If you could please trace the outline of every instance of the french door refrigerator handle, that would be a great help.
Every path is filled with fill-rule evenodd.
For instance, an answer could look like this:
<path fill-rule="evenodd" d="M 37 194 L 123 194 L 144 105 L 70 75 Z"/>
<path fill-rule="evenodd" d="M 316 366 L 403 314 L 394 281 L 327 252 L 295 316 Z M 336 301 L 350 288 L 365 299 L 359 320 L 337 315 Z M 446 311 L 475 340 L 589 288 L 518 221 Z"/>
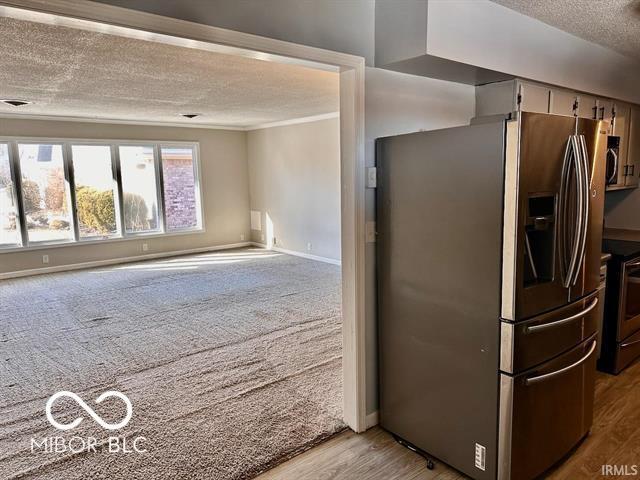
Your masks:
<path fill-rule="evenodd" d="M 588 165 L 589 165 L 587 148 L 584 134 L 576 138 L 579 142 L 579 149 L 578 162 L 580 165 L 581 174 L 578 180 L 578 189 L 581 193 L 582 199 L 582 208 L 579 209 L 578 213 L 581 217 L 580 222 L 581 229 L 580 234 L 577 261 L 570 286 L 574 286 L 577 282 L 580 270 L 584 262 L 588 231 L 589 209 L 589 195 L 590 187 Z"/>
<path fill-rule="evenodd" d="M 573 321 L 583 317 L 595 309 L 599 301 L 600 300 L 596 297 L 591 304 L 591 305 L 582 311 L 569 317 L 549 323 L 531 326 L 527 326 L 525 329 L 525 333 L 533 333 L 552 328 L 554 328 Z"/>
<path fill-rule="evenodd" d="M 571 258 L 564 284 L 565 288 L 569 288 L 574 285 L 573 281 L 576 274 L 580 246 L 580 242 L 583 226 L 584 192 L 582 186 L 582 165 L 580 149 L 577 135 L 572 135 L 570 139 L 572 147 L 572 158 L 575 168 L 576 191 L 577 199 L 577 205 L 575 223 L 576 221 L 571 251 Z"/>
<path fill-rule="evenodd" d="M 547 380 L 562 374 L 582 364 L 592 355 L 596 348 L 597 344 L 597 340 L 594 340 L 591 347 L 586 355 L 576 362 L 572 364 L 562 368 L 556 371 L 541 375 L 525 379 L 525 385 L 527 386 Z"/>
<path fill-rule="evenodd" d="M 559 237 L 558 242 L 560 251 L 559 253 L 560 267 L 563 285 L 565 285 L 569 276 L 568 259 L 569 251 L 568 253 L 567 236 L 567 208 L 568 186 L 571 158 L 571 135 L 566 144 L 563 164 L 561 176 L 561 183 L 559 195 L 558 216 L 559 218 L 557 224 Z"/>

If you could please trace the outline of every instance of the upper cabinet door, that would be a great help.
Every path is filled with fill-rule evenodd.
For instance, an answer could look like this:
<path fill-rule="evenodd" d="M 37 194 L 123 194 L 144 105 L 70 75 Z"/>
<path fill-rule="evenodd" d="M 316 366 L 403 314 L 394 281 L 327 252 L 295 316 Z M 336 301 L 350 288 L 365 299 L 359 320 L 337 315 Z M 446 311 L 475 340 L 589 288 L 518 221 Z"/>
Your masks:
<path fill-rule="evenodd" d="M 619 162 L 621 166 L 621 173 L 620 184 L 625 185 L 625 177 L 631 173 L 627 166 L 629 139 L 630 116 L 631 114 L 630 106 L 619 102 L 615 102 L 613 107 L 614 117 L 612 120 L 612 126 L 611 130 L 613 135 L 620 137 L 619 158 Z"/>
<path fill-rule="evenodd" d="M 546 87 L 525 82 L 521 82 L 518 87 L 519 109 L 524 112 L 543 113 L 549 113 L 550 89 Z"/>
<path fill-rule="evenodd" d="M 577 113 L 578 117 L 588 119 L 597 119 L 597 100 L 595 97 L 583 94 L 578 94 L 578 109 Z"/>
<path fill-rule="evenodd" d="M 549 110 L 552 114 L 568 116 L 575 116 L 577 103 L 577 96 L 574 92 L 557 89 L 553 89 L 550 93 L 550 106 Z"/>
<path fill-rule="evenodd" d="M 627 162 L 628 166 L 625 181 L 626 186 L 637 187 L 640 183 L 640 107 L 635 106 L 630 109 L 629 141 L 628 143 Z"/>
<path fill-rule="evenodd" d="M 607 130 L 609 134 L 612 134 L 612 128 L 613 106 L 613 102 L 609 100 L 601 99 L 597 99 L 597 119 L 602 120 L 608 122 Z"/>

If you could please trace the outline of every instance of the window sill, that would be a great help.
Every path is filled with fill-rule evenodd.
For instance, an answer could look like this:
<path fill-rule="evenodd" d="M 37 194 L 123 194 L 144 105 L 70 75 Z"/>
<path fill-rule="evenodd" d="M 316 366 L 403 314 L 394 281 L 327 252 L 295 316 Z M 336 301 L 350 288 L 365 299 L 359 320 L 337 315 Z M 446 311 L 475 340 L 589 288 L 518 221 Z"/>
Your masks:
<path fill-rule="evenodd" d="M 111 243 L 115 243 L 135 241 L 139 241 L 143 239 L 158 239 L 168 237 L 202 234 L 207 232 L 204 227 L 199 229 L 186 230 L 167 233 L 148 233 L 130 234 L 125 237 L 121 237 L 105 239 L 88 239 L 75 242 L 67 242 L 43 244 L 45 243 L 36 244 L 26 247 L 18 247 L 0 248 L 0 255 L 10 253 L 28 252 L 33 251 L 52 249 L 87 246 L 98 246 Z"/>

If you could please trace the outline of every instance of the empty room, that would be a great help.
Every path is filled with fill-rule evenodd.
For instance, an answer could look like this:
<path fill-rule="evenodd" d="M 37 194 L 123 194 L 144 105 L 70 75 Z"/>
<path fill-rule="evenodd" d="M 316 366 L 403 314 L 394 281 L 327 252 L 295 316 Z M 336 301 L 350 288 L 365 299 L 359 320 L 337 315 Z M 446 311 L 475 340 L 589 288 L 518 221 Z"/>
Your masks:
<path fill-rule="evenodd" d="M 90 478 L 99 471 L 109 478 L 247 478 L 343 429 L 342 378 L 339 79 L 334 68 L 285 60 L 267 61 L 250 52 L 226 53 L 149 38 L 144 39 L 6 17 L 0 19 L 2 99 L 0 106 L 0 231 L 2 326 L 1 414 L 2 434 L 0 477 Z M 86 420 L 75 428 L 81 400 L 92 406 L 102 423 Z M 57 443 L 56 433 L 73 426 L 69 442 Z M 121 425 L 116 437 L 110 434 L 113 425 Z M 103 394 L 104 405 L 93 402 Z"/>
<path fill-rule="evenodd" d="M 0 0 L 0 479 L 301 480 L 581 480 L 640 476 L 640 0 Z"/>

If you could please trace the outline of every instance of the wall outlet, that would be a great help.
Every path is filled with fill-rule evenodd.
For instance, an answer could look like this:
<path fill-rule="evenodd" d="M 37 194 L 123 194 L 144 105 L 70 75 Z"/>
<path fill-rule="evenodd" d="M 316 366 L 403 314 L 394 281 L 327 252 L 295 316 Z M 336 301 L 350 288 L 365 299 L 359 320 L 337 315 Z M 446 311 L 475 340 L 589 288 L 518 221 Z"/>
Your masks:
<path fill-rule="evenodd" d="M 245 235 L 243 234 L 240 235 L 240 240 L 243 241 L 245 240 Z"/>
<path fill-rule="evenodd" d="M 376 242 L 376 225 L 374 221 L 370 221 L 366 222 L 366 242 L 368 243 L 372 243 Z"/>
<path fill-rule="evenodd" d="M 277 244 L 277 240 L 276 237 L 273 237 L 273 239 L 272 244 L 275 245 Z"/>
<path fill-rule="evenodd" d="M 45 264 L 49 264 L 49 255 L 43 255 L 42 258 L 42 263 Z"/>
<path fill-rule="evenodd" d="M 313 243 L 309 242 L 307 244 L 307 250 L 310 251 L 312 250 L 312 244 Z"/>
<path fill-rule="evenodd" d="M 149 250 L 148 244 L 147 243 L 143 243 L 142 246 L 142 251 L 145 252 Z"/>

